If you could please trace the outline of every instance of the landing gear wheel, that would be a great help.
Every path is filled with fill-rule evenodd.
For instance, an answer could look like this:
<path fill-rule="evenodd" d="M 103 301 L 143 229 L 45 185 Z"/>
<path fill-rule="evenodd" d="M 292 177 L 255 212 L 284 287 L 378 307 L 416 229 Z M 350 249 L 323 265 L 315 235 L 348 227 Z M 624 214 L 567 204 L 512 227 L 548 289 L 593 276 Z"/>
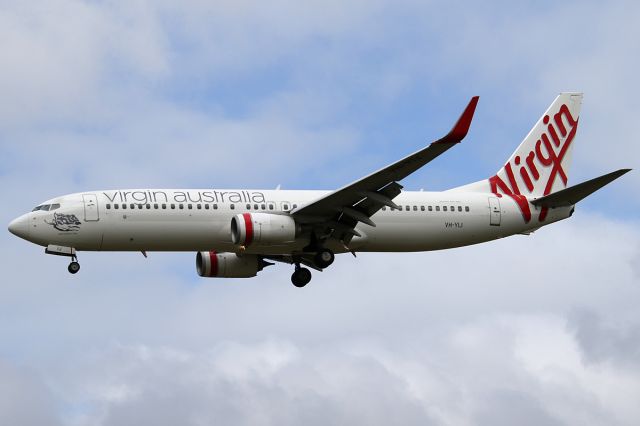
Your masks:
<path fill-rule="evenodd" d="M 335 255 L 331 250 L 327 249 L 321 249 L 314 257 L 314 261 L 315 265 L 322 269 L 323 269 L 329 266 L 333 263 L 335 259 Z"/>
<path fill-rule="evenodd" d="M 69 265 L 68 267 L 68 271 L 72 274 L 76 274 L 80 269 L 80 265 L 77 261 L 72 261 Z"/>
<path fill-rule="evenodd" d="M 294 285 L 295 286 L 300 288 L 303 287 L 309 283 L 312 277 L 312 275 L 309 269 L 300 267 L 297 267 L 291 277 L 291 280 Z"/>

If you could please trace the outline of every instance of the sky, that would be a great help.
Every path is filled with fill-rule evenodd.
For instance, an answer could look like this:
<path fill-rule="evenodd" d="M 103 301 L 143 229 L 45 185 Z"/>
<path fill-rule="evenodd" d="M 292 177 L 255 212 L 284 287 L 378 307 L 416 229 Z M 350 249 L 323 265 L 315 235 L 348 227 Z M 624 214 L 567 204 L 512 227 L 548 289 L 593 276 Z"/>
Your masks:
<path fill-rule="evenodd" d="M 110 188 L 337 188 L 407 155 L 447 132 L 472 95 L 481 98 L 466 140 L 402 182 L 407 189 L 443 190 L 494 175 L 559 91 L 585 92 L 570 177 L 572 184 L 624 167 L 636 169 L 580 204 L 572 218 L 533 233 L 466 248 L 429 253 L 344 255 L 302 290 L 291 286 L 289 266 L 270 267 L 251 280 L 198 278 L 192 253 L 81 253 L 82 272 L 71 277 L 66 261 L 4 231 L 0 237 L 3 277 L 0 286 L 0 424 L 85 426 L 136 425 L 416 424 L 425 425 L 635 425 L 640 423 L 640 224 L 637 70 L 640 64 L 640 5 L 636 2 L 543 2 L 333 1 L 99 1 L 45 0 L 38 2 L 0 1 L 0 172 L 1 220 L 5 224 L 44 200 L 66 193 Z"/>

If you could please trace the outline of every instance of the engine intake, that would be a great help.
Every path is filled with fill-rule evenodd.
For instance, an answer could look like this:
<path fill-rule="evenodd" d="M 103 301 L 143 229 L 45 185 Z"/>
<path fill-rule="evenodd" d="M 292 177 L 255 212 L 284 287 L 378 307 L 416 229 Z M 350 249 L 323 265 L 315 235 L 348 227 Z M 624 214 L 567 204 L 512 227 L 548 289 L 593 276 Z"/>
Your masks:
<path fill-rule="evenodd" d="M 198 275 L 202 277 L 242 278 L 248 278 L 253 277 L 266 266 L 271 264 L 264 261 L 256 255 L 247 254 L 240 257 L 233 253 L 218 253 L 214 251 L 198 252 L 196 256 L 196 267 Z"/>
<path fill-rule="evenodd" d="M 266 213 L 243 213 L 233 217 L 231 223 L 231 235 L 233 244 L 238 246 L 261 245 L 276 245 L 294 242 L 298 227 L 293 217 L 285 215 L 278 215 Z"/>

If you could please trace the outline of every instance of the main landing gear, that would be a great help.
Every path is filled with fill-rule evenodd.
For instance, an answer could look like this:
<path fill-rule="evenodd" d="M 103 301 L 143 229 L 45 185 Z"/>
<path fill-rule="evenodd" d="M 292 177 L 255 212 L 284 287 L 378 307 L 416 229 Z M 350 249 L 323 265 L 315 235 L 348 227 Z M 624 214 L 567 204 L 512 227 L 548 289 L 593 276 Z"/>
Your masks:
<path fill-rule="evenodd" d="M 303 287 L 309 283 L 312 277 L 310 270 L 306 268 L 302 267 L 297 263 L 295 269 L 291 277 L 291 280 L 294 285 L 295 286 L 300 288 Z"/>
<path fill-rule="evenodd" d="M 323 250 L 318 251 L 314 257 L 314 261 L 315 265 L 322 269 L 323 269 L 329 266 L 334 262 L 335 258 L 334 254 L 331 250 L 325 249 L 321 249 Z"/>
<path fill-rule="evenodd" d="M 326 268 L 334 262 L 335 256 L 331 250 L 322 248 L 311 258 L 305 258 L 312 262 L 309 265 L 319 270 Z M 299 261 L 295 263 L 295 269 L 291 277 L 291 281 L 295 286 L 300 288 L 306 286 L 310 281 L 312 277 L 310 270 L 301 266 Z"/>

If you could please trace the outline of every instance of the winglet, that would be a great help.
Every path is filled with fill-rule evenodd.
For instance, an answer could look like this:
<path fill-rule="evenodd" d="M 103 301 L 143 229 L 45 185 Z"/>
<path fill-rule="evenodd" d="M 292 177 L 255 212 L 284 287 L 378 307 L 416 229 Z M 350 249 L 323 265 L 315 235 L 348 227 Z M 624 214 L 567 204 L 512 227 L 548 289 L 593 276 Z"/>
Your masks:
<path fill-rule="evenodd" d="M 473 96 L 462 114 L 454 126 L 448 134 L 436 143 L 458 143 L 462 141 L 467 134 L 480 96 Z"/>

